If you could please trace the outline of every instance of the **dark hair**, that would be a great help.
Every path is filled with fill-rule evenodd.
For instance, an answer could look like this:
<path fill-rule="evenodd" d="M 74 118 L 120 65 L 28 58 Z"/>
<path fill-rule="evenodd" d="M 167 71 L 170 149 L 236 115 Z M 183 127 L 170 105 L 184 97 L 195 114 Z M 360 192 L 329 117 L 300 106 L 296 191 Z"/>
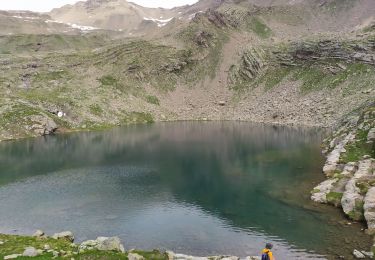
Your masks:
<path fill-rule="evenodd" d="M 273 248 L 273 245 L 271 243 L 267 243 L 266 245 L 266 249 L 270 249 L 269 250 Z"/>

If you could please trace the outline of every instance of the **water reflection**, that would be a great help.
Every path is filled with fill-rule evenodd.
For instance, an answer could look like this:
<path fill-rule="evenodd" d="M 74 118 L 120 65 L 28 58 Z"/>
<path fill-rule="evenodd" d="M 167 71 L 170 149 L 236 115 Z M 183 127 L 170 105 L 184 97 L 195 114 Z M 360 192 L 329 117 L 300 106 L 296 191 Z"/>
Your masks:
<path fill-rule="evenodd" d="M 329 224 L 329 216 L 302 207 L 308 202 L 306 185 L 319 178 L 322 161 L 319 150 L 320 134 L 314 130 L 227 122 L 194 123 L 186 122 L 121 128 L 105 132 L 71 134 L 0 144 L 0 232 L 10 232 L 14 229 L 29 233 L 39 227 L 51 232 L 71 228 L 82 239 L 93 238 L 98 235 L 118 235 L 128 242 L 128 247 L 149 248 L 163 247 L 187 253 L 206 254 L 230 253 L 240 255 L 256 254 L 266 240 L 272 240 L 281 259 L 292 259 L 301 254 L 298 250 L 325 253 L 327 247 L 333 247 L 339 242 L 332 238 L 332 234 L 354 231 Z M 305 253 L 304 257 L 317 257 L 316 253 Z"/>

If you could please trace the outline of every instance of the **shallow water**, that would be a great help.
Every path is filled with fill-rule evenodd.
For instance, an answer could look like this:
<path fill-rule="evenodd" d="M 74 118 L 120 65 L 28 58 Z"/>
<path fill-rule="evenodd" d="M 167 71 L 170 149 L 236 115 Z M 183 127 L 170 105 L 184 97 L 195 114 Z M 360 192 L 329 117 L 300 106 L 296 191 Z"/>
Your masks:
<path fill-rule="evenodd" d="M 151 249 L 155 248 L 168 249 L 183 253 L 200 255 L 230 254 L 239 256 L 257 255 L 267 241 L 271 241 L 275 246 L 274 250 L 279 259 L 319 259 L 328 256 L 350 254 L 354 247 L 366 249 L 369 240 L 357 225 L 345 226 L 337 223 L 345 220 L 337 209 L 315 207 L 309 200 L 309 191 L 315 184 L 323 179 L 321 172 L 323 161 L 320 151 L 321 134 L 313 129 L 303 129 L 234 122 L 182 122 L 126 127 L 103 132 L 78 133 L 18 141 L 0 143 L 0 233 L 30 234 L 36 229 L 42 229 L 49 233 L 66 230 L 72 230 L 79 241 L 104 236 L 119 236 L 128 248 Z"/>

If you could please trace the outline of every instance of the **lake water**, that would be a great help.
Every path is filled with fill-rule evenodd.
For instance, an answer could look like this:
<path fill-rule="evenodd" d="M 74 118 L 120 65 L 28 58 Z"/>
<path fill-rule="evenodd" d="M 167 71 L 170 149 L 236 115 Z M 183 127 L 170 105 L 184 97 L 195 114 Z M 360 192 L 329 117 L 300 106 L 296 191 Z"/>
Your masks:
<path fill-rule="evenodd" d="M 200 255 L 232 254 L 240 256 L 257 255 L 267 241 L 273 242 L 278 259 L 317 259 L 350 254 L 354 247 L 368 249 L 370 239 L 361 232 L 359 225 L 344 225 L 345 219 L 336 208 L 316 206 L 309 201 L 309 190 L 323 178 L 321 171 L 323 160 L 320 151 L 321 134 L 313 129 L 303 129 L 235 122 L 182 122 L 133 126 L 101 132 L 86 132 L 0 143 L 0 233 L 21 234 L 31 234 L 37 229 L 42 229 L 48 233 L 69 230 L 73 231 L 78 241 L 94 239 L 98 236 L 119 236 L 127 248 L 151 249 L 155 248 L 168 249 L 181 253 Z"/>

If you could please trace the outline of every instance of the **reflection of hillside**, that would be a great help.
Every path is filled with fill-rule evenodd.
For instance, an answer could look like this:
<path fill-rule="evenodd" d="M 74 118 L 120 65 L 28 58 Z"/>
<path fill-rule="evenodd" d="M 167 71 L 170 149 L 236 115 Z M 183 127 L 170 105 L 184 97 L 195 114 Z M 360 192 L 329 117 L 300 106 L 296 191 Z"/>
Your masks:
<path fill-rule="evenodd" d="M 5 143 L 0 144 L 1 183 L 12 181 L 18 178 L 66 169 L 113 165 L 150 165 L 160 173 L 152 179 L 153 184 L 159 186 L 160 191 L 167 190 L 180 200 L 197 205 L 207 211 L 229 220 L 237 227 L 246 228 L 256 228 L 287 239 L 303 247 L 310 247 L 304 243 L 319 243 L 321 238 L 315 234 L 324 234 L 323 230 L 317 232 L 316 228 L 323 228 L 312 224 L 316 215 L 307 215 L 302 208 L 293 207 L 278 200 L 270 198 L 271 191 L 281 191 L 287 187 L 295 190 L 303 181 L 309 181 L 309 174 L 320 161 L 318 147 L 312 145 L 320 137 L 315 131 L 283 127 L 274 127 L 244 123 L 230 123 L 224 122 L 196 123 L 187 122 L 172 124 L 157 124 L 150 126 L 137 126 L 116 129 L 111 131 L 73 134 Z M 128 179 L 120 179 L 116 185 L 129 186 Z"/>
<path fill-rule="evenodd" d="M 308 130 L 296 129 L 287 129 L 283 127 L 274 128 L 266 126 L 253 125 L 246 123 L 191 123 L 187 122 L 174 124 L 168 123 L 149 126 L 137 126 L 115 129 L 111 131 L 73 134 L 42 138 L 23 140 L 15 142 L 0 143 L 0 164 L 1 184 L 15 177 L 19 177 L 45 173 L 62 169 L 67 169 L 79 166 L 86 166 L 101 165 L 111 163 L 129 163 L 149 161 L 156 162 L 169 156 L 166 152 L 177 153 L 189 147 L 190 151 L 206 154 L 214 153 L 219 158 L 234 161 L 241 152 L 241 143 L 244 139 L 254 150 L 267 149 L 272 143 L 277 142 L 279 147 L 287 147 L 292 140 L 300 142 L 308 142 L 312 138 Z"/>

